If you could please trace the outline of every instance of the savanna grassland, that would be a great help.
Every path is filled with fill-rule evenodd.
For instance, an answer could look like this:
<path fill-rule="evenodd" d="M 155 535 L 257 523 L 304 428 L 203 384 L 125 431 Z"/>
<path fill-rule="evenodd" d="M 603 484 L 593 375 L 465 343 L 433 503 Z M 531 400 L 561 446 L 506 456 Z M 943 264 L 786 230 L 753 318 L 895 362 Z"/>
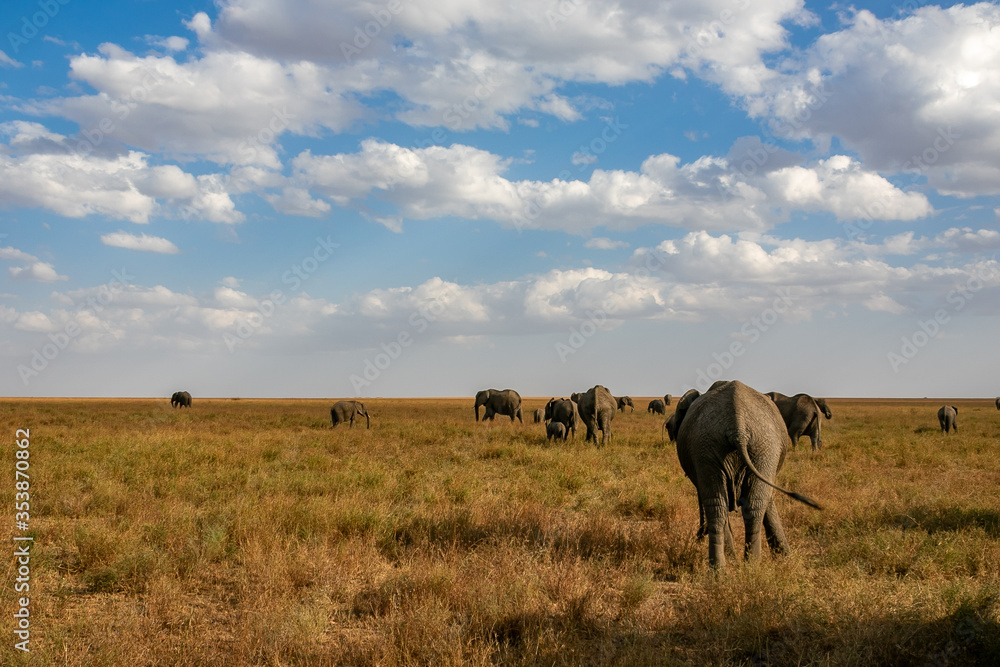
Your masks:
<path fill-rule="evenodd" d="M 959 434 L 941 435 L 935 413 L 943 401 L 831 400 L 834 419 L 823 424 L 824 450 L 812 454 L 806 438 L 789 455 L 777 481 L 820 501 L 823 511 L 778 498 L 792 554 L 751 564 L 732 562 L 723 576 L 708 571 L 706 543 L 696 541 L 697 504 L 693 486 L 681 473 L 672 443 L 661 444 L 661 418 L 639 410 L 615 416 L 613 442 L 600 450 L 582 440 L 548 444 L 542 424 L 474 423 L 471 399 L 367 400 L 373 428 L 329 428 L 329 400 L 207 400 L 196 397 L 192 409 L 171 409 L 168 400 L 4 399 L 0 413 L 5 435 L 4 539 L 14 537 L 14 435 L 17 428 L 31 429 L 31 654 L 13 650 L 14 547 L 3 549 L 0 663 L 7 665 L 591 665 L 876 665 L 1000 665 L 1000 414 L 989 401 L 948 401 L 959 406 Z M 525 399 L 525 416 L 545 400 Z M 732 515 L 734 534 L 742 537 L 742 519 Z"/>

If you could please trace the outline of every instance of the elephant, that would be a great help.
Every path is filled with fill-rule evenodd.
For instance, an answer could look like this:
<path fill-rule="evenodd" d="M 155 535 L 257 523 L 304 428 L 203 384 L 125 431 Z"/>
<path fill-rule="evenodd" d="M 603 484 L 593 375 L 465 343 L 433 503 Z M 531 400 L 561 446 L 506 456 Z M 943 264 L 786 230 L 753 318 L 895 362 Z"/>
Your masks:
<path fill-rule="evenodd" d="M 489 420 L 493 421 L 496 414 L 509 416 L 512 422 L 516 419 L 523 424 L 521 398 L 517 392 L 509 389 L 503 390 L 488 389 L 480 391 L 476 394 L 475 411 L 476 421 L 479 422 L 479 410 L 480 406 L 485 406 L 483 421 Z"/>
<path fill-rule="evenodd" d="M 817 451 L 821 448 L 820 431 L 821 415 L 828 419 L 832 419 L 832 412 L 823 398 L 817 399 L 803 393 L 789 397 L 778 392 L 770 392 L 764 395 L 773 401 L 777 406 L 787 429 L 793 448 L 797 446 L 798 440 L 804 435 L 809 436 L 812 444 L 812 450 Z"/>
<path fill-rule="evenodd" d="M 617 403 L 609 391 L 601 385 L 596 385 L 584 394 L 578 394 L 579 398 L 577 402 L 580 415 L 587 429 L 586 441 L 594 440 L 595 444 L 598 442 L 596 432 L 599 428 L 602 434 L 600 443 L 602 447 L 612 434 L 611 423 L 617 411 Z"/>
<path fill-rule="evenodd" d="M 550 441 L 554 438 L 559 439 L 566 440 L 567 429 L 563 423 L 556 421 L 551 421 L 546 424 L 547 439 Z"/>
<path fill-rule="evenodd" d="M 576 403 L 569 399 L 560 399 L 552 398 L 546 405 L 544 411 L 544 419 L 550 423 L 554 422 L 561 423 L 564 427 L 563 439 L 564 441 L 568 438 L 570 433 L 575 437 L 576 424 L 580 421 L 579 411 Z"/>
<path fill-rule="evenodd" d="M 957 434 L 957 417 L 958 409 L 954 406 L 946 405 L 941 407 L 937 413 L 941 430 L 946 434 L 953 429 Z"/>
<path fill-rule="evenodd" d="M 789 550 L 773 495 L 776 490 L 817 509 L 822 509 L 814 500 L 776 485 L 774 480 L 784 461 L 789 442 L 785 425 L 776 404 L 767 397 L 738 381 L 718 381 L 704 395 L 694 388 L 684 394 L 665 426 L 671 440 L 676 442 L 678 458 L 682 468 L 696 488 L 702 525 L 698 532 L 709 536 L 709 564 L 713 569 L 724 570 L 726 565 L 724 543 L 731 543 L 728 515 L 739 506 L 745 523 L 745 543 L 744 556 L 747 560 L 760 558 L 762 527 L 771 550 L 781 555 Z"/>
<path fill-rule="evenodd" d="M 632 408 L 629 410 L 634 412 L 634 404 L 632 398 L 627 396 L 626 396 L 616 398 L 617 410 L 624 412 L 624 409 L 626 406 Z"/>
<path fill-rule="evenodd" d="M 539 408 L 534 411 L 533 415 L 533 419 L 534 423 L 542 423 L 544 416 L 544 408 Z"/>
<path fill-rule="evenodd" d="M 997 397 L 996 400 L 996 406 L 997 410 L 1000 410 L 1000 397 Z"/>
<path fill-rule="evenodd" d="M 671 404 L 671 398 L 672 398 L 670 394 L 665 394 L 663 398 L 663 399 L 665 406 L 670 406 Z"/>
<path fill-rule="evenodd" d="M 352 428 L 356 416 L 361 415 L 366 417 L 366 428 L 370 428 L 370 417 L 364 405 L 360 401 L 354 400 L 342 400 L 333 405 L 330 412 L 333 428 L 343 422 L 348 422 Z"/>
<path fill-rule="evenodd" d="M 648 414 L 649 413 L 665 415 L 666 412 L 664 400 L 660 399 L 654 399 L 649 402 L 647 409 Z"/>
<path fill-rule="evenodd" d="M 172 407 L 186 407 L 190 408 L 192 404 L 192 396 L 186 391 L 180 391 L 172 394 L 171 401 Z"/>

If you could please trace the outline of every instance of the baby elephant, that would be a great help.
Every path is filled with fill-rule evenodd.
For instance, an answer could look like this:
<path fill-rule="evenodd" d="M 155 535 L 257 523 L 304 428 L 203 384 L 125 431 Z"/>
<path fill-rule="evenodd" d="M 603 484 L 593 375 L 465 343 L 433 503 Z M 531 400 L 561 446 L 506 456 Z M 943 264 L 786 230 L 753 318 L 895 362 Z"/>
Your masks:
<path fill-rule="evenodd" d="M 952 428 L 957 434 L 957 407 L 945 405 L 940 408 L 938 412 L 938 416 L 940 427 L 943 432 L 948 433 Z"/>
<path fill-rule="evenodd" d="M 567 431 L 565 425 L 560 422 L 551 421 L 546 424 L 547 439 L 550 441 L 554 438 L 565 440 L 567 439 Z"/>

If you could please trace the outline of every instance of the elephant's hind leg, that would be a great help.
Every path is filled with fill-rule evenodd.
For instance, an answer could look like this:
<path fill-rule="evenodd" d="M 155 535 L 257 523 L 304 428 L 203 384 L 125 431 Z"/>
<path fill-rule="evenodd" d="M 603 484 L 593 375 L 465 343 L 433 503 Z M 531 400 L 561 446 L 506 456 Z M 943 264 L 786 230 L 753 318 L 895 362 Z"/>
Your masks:
<path fill-rule="evenodd" d="M 752 506 L 748 503 L 743 503 L 741 507 L 745 526 L 745 545 L 744 558 L 747 560 L 756 560 L 760 558 L 761 552 L 761 535 L 763 522 L 766 511 L 765 508 Z"/>
<path fill-rule="evenodd" d="M 728 524 L 728 512 L 724 498 L 720 497 L 702 499 L 702 504 L 705 511 L 708 527 L 709 549 L 709 564 L 712 569 L 724 570 L 726 566 L 725 541 L 726 528 Z"/>
<path fill-rule="evenodd" d="M 788 544 L 783 529 L 777 507 L 772 499 L 764 516 L 763 525 L 765 533 L 769 546 L 774 553 L 783 555 L 789 552 Z"/>

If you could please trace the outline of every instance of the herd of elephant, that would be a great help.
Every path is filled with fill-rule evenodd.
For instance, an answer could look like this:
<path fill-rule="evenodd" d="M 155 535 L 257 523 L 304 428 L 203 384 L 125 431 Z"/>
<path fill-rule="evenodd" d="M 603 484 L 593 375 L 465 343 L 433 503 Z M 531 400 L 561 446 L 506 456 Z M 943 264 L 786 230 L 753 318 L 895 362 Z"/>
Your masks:
<path fill-rule="evenodd" d="M 535 424 L 545 422 L 547 438 L 566 440 L 575 435 L 577 423 L 586 426 L 586 441 L 596 441 L 596 431 L 601 430 L 601 446 L 611 435 L 611 422 L 615 414 L 628 408 L 634 411 L 634 401 L 630 396 L 614 397 L 603 385 L 597 385 L 586 392 L 570 394 L 570 398 L 551 398 L 543 408 L 536 409 L 533 414 Z M 821 449 L 820 434 L 821 417 L 832 418 L 832 413 L 825 400 L 802 393 L 790 397 L 778 392 L 765 394 L 778 408 L 794 447 L 802 436 L 809 436 L 814 451 Z M 523 422 L 520 394 L 513 390 L 486 389 L 477 393 L 475 405 L 475 420 L 480 421 L 479 410 L 485 408 L 482 420 L 493 420 L 498 414 Z M 663 398 L 650 400 L 647 413 L 666 415 L 666 409 L 672 402 L 671 394 L 666 394 Z"/>
<path fill-rule="evenodd" d="M 675 444 L 682 470 L 695 486 L 699 507 L 699 539 L 708 536 L 710 567 L 725 570 L 727 556 L 736 557 L 729 516 L 739 508 L 745 525 L 744 559 L 758 559 L 761 554 L 761 532 L 776 555 L 788 552 L 788 545 L 773 496 L 775 490 L 817 509 L 822 508 L 814 499 L 778 486 L 775 482 L 790 445 L 794 447 L 802 436 L 809 436 L 814 451 L 821 449 L 820 430 L 821 418 L 832 419 L 832 413 L 825 400 L 800 393 L 789 397 L 778 392 L 760 393 L 738 381 L 717 381 L 704 393 L 691 389 L 678 400 L 674 411 L 662 426 Z M 552 398 L 533 414 L 536 423 L 544 422 L 548 439 L 575 437 L 576 425 L 581 422 L 586 426 L 586 441 L 597 441 L 596 431 L 601 430 L 601 446 L 612 436 L 611 423 L 616 413 L 635 406 L 630 396 L 615 397 L 601 384 L 581 393 L 574 393 L 568 398 Z M 476 393 L 475 418 L 480 421 L 479 409 L 484 407 L 483 422 L 501 415 L 523 423 L 521 399 L 517 391 L 488 389 Z M 370 417 L 362 401 L 344 399 L 331 406 L 332 427 L 346 422 L 352 427 L 356 417 L 364 416 L 370 429 Z M 957 431 L 957 407 L 946 404 L 937 412 L 942 432 Z M 671 395 L 650 401 L 647 412 L 665 415 L 665 406 L 671 405 Z M 191 394 L 177 391 L 170 399 L 173 407 L 191 407 Z M 1000 411 L 1000 397 L 996 398 L 996 407 Z"/>

